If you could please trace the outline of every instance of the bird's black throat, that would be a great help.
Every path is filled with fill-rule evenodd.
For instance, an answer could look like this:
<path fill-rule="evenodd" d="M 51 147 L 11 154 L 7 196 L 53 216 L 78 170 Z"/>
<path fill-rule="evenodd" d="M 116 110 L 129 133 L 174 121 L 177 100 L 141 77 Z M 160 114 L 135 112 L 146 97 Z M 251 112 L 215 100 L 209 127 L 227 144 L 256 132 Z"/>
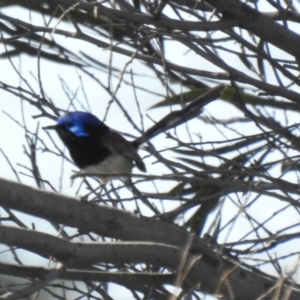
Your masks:
<path fill-rule="evenodd" d="M 107 158 L 111 153 L 107 147 L 105 147 L 98 136 L 93 136 L 93 135 L 85 137 L 79 137 L 75 135 L 64 130 L 58 130 L 57 131 L 60 137 L 67 147 L 74 162 L 78 168 L 83 169 L 90 166 L 95 165 L 101 162 Z"/>

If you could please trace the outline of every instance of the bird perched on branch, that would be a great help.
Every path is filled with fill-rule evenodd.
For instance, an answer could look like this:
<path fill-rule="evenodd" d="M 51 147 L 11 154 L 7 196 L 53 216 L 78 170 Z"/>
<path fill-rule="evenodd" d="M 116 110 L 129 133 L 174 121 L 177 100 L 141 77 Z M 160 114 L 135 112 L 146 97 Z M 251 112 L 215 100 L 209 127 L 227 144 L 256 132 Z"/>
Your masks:
<path fill-rule="evenodd" d="M 85 173 L 94 173 L 99 175 L 103 186 L 107 179 L 111 179 L 121 177 L 116 174 L 130 174 L 134 165 L 140 170 L 145 172 L 146 168 L 141 158 L 137 152 L 138 147 L 143 143 L 162 132 L 179 125 L 200 114 L 202 107 L 219 97 L 225 88 L 223 84 L 209 90 L 202 94 L 192 102 L 182 109 L 177 111 L 173 111 L 145 132 L 142 136 L 131 142 L 128 141 L 119 134 L 113 131 L 95 116 L 93 114 L 85 112 L 69 112 L 58 118 L 56 125 L 45 127 L 45 129 L 54 129 L 68 149 L 73 160 L 77 167 Z M 109 175 L 109 178 L 101 178 L 101 174 Z"/>

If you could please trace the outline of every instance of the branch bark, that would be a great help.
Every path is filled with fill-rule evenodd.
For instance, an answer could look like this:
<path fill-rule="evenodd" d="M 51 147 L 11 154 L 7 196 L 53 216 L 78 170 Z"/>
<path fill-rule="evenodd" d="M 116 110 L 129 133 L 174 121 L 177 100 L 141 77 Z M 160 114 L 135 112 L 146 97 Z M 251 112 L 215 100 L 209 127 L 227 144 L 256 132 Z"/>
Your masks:
<path fill-rule="evenodd" d="M 3 207 L 14 209 L 46 219 L 52 222 L 56 222 L 90 232 L 94 232 L 102 235 L 129 241 L 159 243 L 163 243 L 162 249 L 169 249 L 174 256 L 172 265 L 174 269 L 174 262 L 179 260 L 179 255 L 190 238 L 189 234 L 178 228 L 165 223 L 161 221 L 132 214 L 114 208 L 95 205 L 90 203 L 76 201 L 72 198 L 57 194 L 35 189 L 24 185 L 0 179 L 0 203 Z M 209 246 L 202 239 L 193 238 L 189 253 L 190 257 L 202 257 L 194 262 L 188 273 L 193 285 L 201 283 L 201 290 L 211 294 L 220 293 L 228 297 L 233 295 L 236 300 L 251 300 L 267 292 L 269 288 L 276 286 L 277 282 L 276 278 L 265 275 L 254 270 L 246 269 L 229 257 L 217 253 L 215 248 Z M 27 237 L 37 236 L 41 233 L 18 229 L 13 229 L 21 234 L 14 241 L 10 240 L 10 244 L 17 243 L 24 232 Z M 0 235 L 3 244 L 14 236 L 6 236 L 3 231 Z M 299 299 L 299 292 L 293 289 L 290 300 Z M 72 256 L 76 252 L 65 252 L 67 258 L 73 260 Z M 109 244 L 94 247 L 113 247 Z M 120 262 L 122 260 L 122 253 L 118 253 Z M 70 243 L 63 240 L 59 239 L 59 243 Z M 57 241 L 58 238 L 50 237 L 49 239 Z M 271 295 L 265 299 L 273 299 Z M 52 254 L 52 250 L 45 254 Z M 89 251 L 84 254 L 89 255 Z M 38 242 L 37 238 L 34 243 Z"/>
<path fill-rule="evenodd" d="M 236 0 L 230 0 L 226 1 L 220 0 L 206 0 L 207 4 L 208 3 L 222 13 L 226 20 L 237 21 L 238 26 L 249 31 L 259 37 L 263 40 L 268 42 L 288 53 L 298 59 L 300 58 L 299 50 L 300 44 L 300 36 L 294 32 L 277 23 L 269 17 L 253 9 L 248 5 Z"/>

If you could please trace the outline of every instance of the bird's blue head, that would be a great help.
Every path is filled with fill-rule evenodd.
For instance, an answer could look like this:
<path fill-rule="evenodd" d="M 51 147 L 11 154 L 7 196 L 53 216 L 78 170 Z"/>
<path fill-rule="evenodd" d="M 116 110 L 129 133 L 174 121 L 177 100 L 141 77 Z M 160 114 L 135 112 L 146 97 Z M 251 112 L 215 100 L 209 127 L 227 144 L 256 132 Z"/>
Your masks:
<path fill-rule="evenodd" d="M 107 126 L 91 113 L 83 112 L 75 111 L 77 112 L 70 112 L 58 118 L 56 128 L 59 131 L 72 133 L 78 137 L 87 137 L 97 131 L 107 131 Z"/>

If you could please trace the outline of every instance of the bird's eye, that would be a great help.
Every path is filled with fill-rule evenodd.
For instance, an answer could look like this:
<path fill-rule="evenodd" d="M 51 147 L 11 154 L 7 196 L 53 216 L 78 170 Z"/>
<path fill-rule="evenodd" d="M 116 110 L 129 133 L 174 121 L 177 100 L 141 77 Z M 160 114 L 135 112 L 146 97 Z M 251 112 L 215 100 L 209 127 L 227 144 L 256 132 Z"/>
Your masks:
<path fill-rule="evenodd" d="M 66 124 L 67 129 L 68 128 L 71 128 L 74 124 L 72 121 L 68 121 Z"/>

